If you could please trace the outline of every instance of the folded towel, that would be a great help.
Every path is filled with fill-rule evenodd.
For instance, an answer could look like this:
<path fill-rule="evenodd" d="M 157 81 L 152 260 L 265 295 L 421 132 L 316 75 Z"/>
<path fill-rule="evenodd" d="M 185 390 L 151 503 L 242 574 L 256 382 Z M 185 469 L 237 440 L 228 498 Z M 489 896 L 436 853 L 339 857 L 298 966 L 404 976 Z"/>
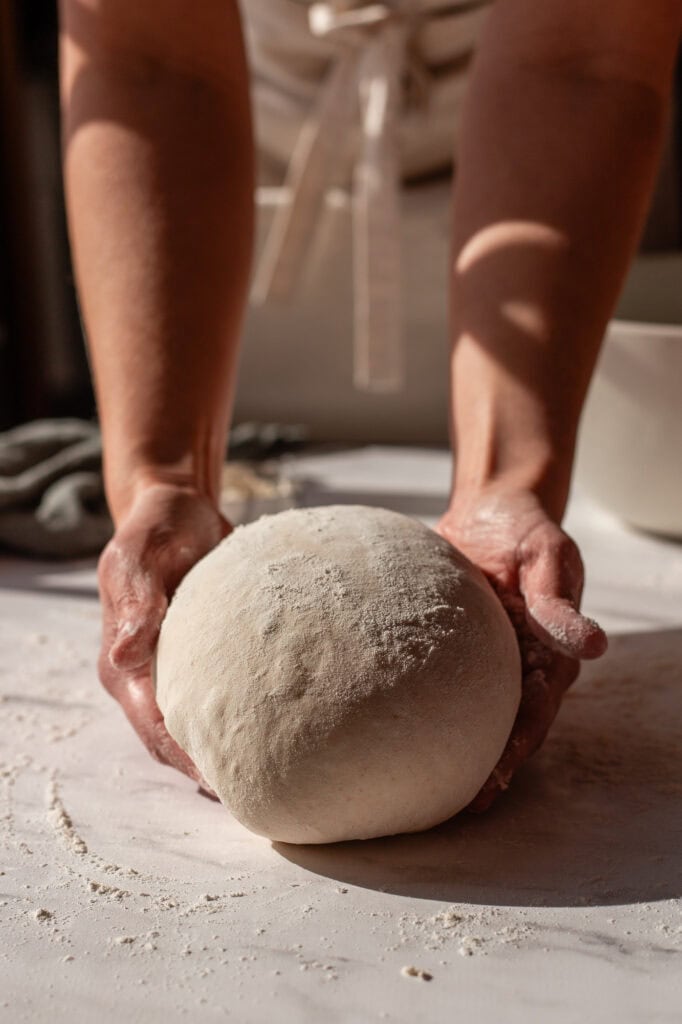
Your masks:
<path fill-rule="evenodd" d="M 101 439 L 97 425 L 79 420 L 38 420 L 0 434 L 0 546 L 23 554 L 51 558 L 78 558 L 98 553 L 110 538 L 113 528 L 106 504 L 101 469 Z"/>
<path fill-rule="evenodd" d="M 26 424 L 0 434 L 0 546 L 22 554 L 46 558 L 78 558 L 98 554 L 112 535 L 113 525 L 107 509 L 102 474 L 102 448 L 100 432 L 96 424 L 76 419 L 47 419 Z M 268 459 L 298 448 L 305 442 L 305 429 L 300 426 L 244 423 L 234 427 L 230 435 L 231 456 L 250 461 Z"/>

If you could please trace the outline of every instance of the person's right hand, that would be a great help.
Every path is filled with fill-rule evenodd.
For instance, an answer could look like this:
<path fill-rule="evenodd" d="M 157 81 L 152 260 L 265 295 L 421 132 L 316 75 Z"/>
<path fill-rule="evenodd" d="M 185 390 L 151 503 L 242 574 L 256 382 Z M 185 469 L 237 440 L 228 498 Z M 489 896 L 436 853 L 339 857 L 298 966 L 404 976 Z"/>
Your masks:
<path fill-rule="evenodd" d="M 468 809 L 475 812 L 484 812 L 507 787 L 516 771 L 542 744 L 558 712 L 564 694 L 578 676 L 580 660 L 598 658 L 606 651 L 607 639 L 599 625 L 579 612 L 584 578 L 582 558 L 574 542 L 549 515 L 539 500 L 532 492 L 500 489 L 491 493 L 456 494 L 435 529 L 483 571 L 503 605 L 517 634 L 522 666 L 522 696 L 514 726 L 498 764 Z"/>
<path fill-rule="evenodd" d="M 98 572 L 103 618 L 102 644 L 99 661 L 99 676 L 104 687 L 120 704 L 133 727 L 154 758 L 187 774 L 210 792 L 195 765 L 168 733 L 156 701 L 152 672 L 152 662 L 161 624 L 174 591 L 187 572 L 232 530 L 231 526 L 209 499 L 188 487 L 154 482 L 139 492 L 129 511 L 119 523 L 114 536 L 101 555 Z"/>

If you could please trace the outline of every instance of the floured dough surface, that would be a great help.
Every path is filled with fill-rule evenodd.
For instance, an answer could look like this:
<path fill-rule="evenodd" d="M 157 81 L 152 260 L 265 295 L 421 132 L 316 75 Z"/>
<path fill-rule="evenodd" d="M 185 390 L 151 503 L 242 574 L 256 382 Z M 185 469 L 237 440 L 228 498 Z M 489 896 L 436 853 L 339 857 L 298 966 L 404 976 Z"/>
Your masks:
<path fill-rule="evenodd" d="M 504 611 L 482 574 L 448 543 L 422 524 L 396 512 L 360 506 L 330 506 L 286 511 L 237 529 L 190 572 L 179 587 L 162 627 L 156 663 L 157 698 L 170 733 L 189 754 L 231 812 L 252 831 L 283 842 L 317 843 L 423 830 L 452 816 L 473 798 L 497 762 L 510 733 L 520 698 L 520 663 L 515 634 Z"/>

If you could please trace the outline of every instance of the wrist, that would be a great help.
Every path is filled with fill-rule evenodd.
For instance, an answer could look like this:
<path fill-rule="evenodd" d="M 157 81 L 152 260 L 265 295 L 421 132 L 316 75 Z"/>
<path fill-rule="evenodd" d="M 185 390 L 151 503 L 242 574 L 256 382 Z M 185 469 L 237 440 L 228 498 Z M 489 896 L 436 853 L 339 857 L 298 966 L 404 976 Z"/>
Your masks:
<path fill-rule="evenodd" d="M 554 432 L 543 409 L 530 402 L 506 401 L 504 396 L 494 396 L 488 403 L 482 398 L 473 409 L 464 412 L 455 425 L 455 441 L 452 501 L 478 500 L 482 497 L 521 494 L 533 495 L 552 518 L 558 522 L 562 518 L 569 493 L 575 442 L 574 431 Z"/>
<path fill-rule="evenodd" d="M 487 495 L 532 494 L 556 522 L 562 518 L 569 493 L 579 412 L 579 405 L 571 408 L 548 388 L 535 389 L 500 369 L 478 361 L 455 379 L 452 426 L 454 466 L 452 500 Z"/>
<path fill-rule="evenodd" d="M 114 464 L 105 458 L 105 487 L 110 511 L 116 527 L 124 520 L 141 497 L 151 490 L 162 487 L 168 492 L 175 492 L 198 497 L 217 507 L 219 498 L 219 472 L 207 474 L 188 459 L 172 463 L 153 462 L 146 460 L 130 464 Z"/>
<path fill-rule="evenodd" d="M 160 485 L 196 494 L 217 507 L 219 499 L 221 475 L 226 449 L 226 427 L 222 423 L 182 422 L 175 430 L 156 426 L 150 430 L 144 425 L 133 430 L 119 422 L 108 420 L 106 415 L 103 419 L 103 465 L 106 496 L 113 519 L 116 524 L 126 516 L 141 493 Z"/>
<path fill-rule="evenodd" d="M 496 450 L 492 449 L 472 451 L 461 447 L 454 457 L 453 484 L 450 503 L 474 499 L 484 496 L 516 494 L 524 493 L 534 495 L 550 516 L 557 522 L 562 518 L 569 493 L 572 461 L 572 455 L 557 451 L 536 441 L 532 446 L 524 446 L 522 452 L 506 445 Z"/>

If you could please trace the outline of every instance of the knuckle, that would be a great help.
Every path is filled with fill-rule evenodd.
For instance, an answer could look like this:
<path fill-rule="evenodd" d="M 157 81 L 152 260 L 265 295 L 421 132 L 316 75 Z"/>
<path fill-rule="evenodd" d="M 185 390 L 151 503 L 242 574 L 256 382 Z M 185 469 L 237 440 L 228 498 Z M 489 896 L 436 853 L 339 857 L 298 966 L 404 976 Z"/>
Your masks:
<path fill-rule="evenodd" d="M 580 557 L 576 544 L 566 533 L 558 528 L 549 541 L 547 547 L 551 555 L 562 564 L 567 564 Z"/>
<path fill-rule="evenodd" d="M 546 521 L 537 526 L 524 540 L 521 546 L 522 553 L 530 562 L 549 555 L 564 561 L 581 563 L 581 558 L 579 550 L 573 539 L 556 523 L 550 521 Z"/>
<path fill-rule="evenodd" d="M 103 550 L 98 560 L 97 571 L 98 580 L 100 588 L 108 586 L 112 579 L 120 569 L 123 559 L 121 545 L 115 536 L 106 546 Z"/>
<path fill-rule="evenodd" d="M 120 688 L 120 682 L 119 675 L 111 664 L 108 648 L 102 648 L 98 660 L 98 678 L 104 690 L 116 699 Z"/>

